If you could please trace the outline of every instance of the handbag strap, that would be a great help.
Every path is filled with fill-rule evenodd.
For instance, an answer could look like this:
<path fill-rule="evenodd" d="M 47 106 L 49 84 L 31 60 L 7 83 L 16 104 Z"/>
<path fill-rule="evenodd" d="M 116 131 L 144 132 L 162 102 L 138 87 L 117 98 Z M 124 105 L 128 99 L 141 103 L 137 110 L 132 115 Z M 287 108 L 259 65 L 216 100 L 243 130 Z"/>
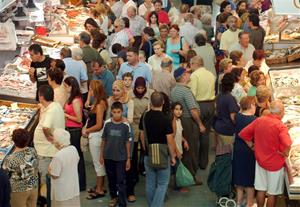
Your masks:
<path fill-rule="evenodd" d="M 146 150 L 147 152 L 148 144 L 148 140 L 146 126 L 145 121 L 145 117 L 147 113 L 147 111 L 146 111 L 143 116 L 143 121 L 142 119 L 143 123 L 144 134 L 144 138 Z"/>

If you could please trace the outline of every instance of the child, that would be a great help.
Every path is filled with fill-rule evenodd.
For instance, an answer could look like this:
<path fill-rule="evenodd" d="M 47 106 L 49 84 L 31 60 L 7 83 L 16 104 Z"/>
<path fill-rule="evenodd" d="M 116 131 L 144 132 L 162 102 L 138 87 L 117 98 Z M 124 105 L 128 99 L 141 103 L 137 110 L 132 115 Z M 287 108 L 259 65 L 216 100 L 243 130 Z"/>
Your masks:
<path fill-rule="evenodd" d="M 122 103 L 118 102 L 114 102 L 111 107 L 112 118 L 106 121 L 103 128 L 102 140 L 100 148 L 101 151 L 100 156 L 100 163 L 105 165 L 107 175 L 109 183 L 109 187 L 111 199 L 109 203 L 109 207 L 113 207 L 119 204 L 119 207 L 126 207 L 126 176 L 125 171 L 128 171 L 130 168 L 130 143 L 131 139 L 130 132 L 130 127 L 128 123 L 124 123 L 122 115 L 123 109 Z"/>
<path fill-rule="evenodd" d="M 182 103 L 176 102 L 172 105 L 172 109 L 173 117 L 172 122 L 174 137 L 176 145 L 176 154 L 179 159 L 181 159 L 183 152 L 183 148 L 188 151 L 189 150 L 189 146 L 187 141 L 184 138 L 182 134 L 183 130 L 183 129 L 180 118 L 182 116 L 183 108 L 181 104 Z M 185 188 L 180 188 L 179 191 L 182 192 L 187 192 L 189 191 Z M 176 187 L 176 182 L 175 184 L 175 189 Z M 174 170 L 175 172 L 177 171 L 175 170 Z"/>
<path fill-rule="evenodd" d="M 129 95 L 132 90 L 132 87 L 133 77 L 132 73 L 128 72 L 127 72 L 123 74 L 122 79 L 124 82 L 126 89 L 126 91 Z"/>
<path fill-rule="evenodd" d="M 51 176 L 51 206 L 56 207 L 72 206 L 73 207 L 80 207 L 79 188 L 78 168 L 79 156 L 77 151 L 75 147 L 70 144 L 70 136 L 69 132 L 63 129 L 55 129 L 53 133 L 55 147 L 59 150 L 55 155 L 52 160 L 49 166 L 49 173 Z"/>

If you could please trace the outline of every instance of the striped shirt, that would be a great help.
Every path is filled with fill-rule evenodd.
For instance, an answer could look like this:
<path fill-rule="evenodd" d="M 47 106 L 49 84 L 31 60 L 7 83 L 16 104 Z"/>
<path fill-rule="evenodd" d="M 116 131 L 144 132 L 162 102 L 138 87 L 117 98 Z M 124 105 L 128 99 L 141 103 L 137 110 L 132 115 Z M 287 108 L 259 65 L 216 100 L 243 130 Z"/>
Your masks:
<path fill-rule="evenodd" d="M 171 97 L 170 97 L 172 102 L 178 102 L 182 104 L 183 108 L 183 112 L 182 117 L 184 117 L 188 118 L 192 117 L 190 110 L 195 109 L 201 110 L 199 108 L 199 106 L 189 87 L 186 86 L 179 83 L 177 83 L 177 85 L 172 89 L 171 93 Z"/>

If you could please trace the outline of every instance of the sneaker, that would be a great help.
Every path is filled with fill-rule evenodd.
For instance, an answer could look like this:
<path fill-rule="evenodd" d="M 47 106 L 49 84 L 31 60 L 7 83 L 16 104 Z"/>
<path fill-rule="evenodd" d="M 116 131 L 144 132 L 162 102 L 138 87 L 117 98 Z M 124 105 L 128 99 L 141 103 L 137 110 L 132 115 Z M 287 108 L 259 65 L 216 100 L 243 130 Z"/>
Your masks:
<path fill-rule="evenodd" d="M 136 201 L 136 197 L 134 195 L 130 195 L 130 197 L 129 195 L 127 199 L 129 203 L 130 201 L 132 203 Z"/>
<path fill-rule="evenodd" d="M 109 207 L 116 207 L 117 205 L 118 199 L 116 198 L 112 198 L 109 202 Z"/>

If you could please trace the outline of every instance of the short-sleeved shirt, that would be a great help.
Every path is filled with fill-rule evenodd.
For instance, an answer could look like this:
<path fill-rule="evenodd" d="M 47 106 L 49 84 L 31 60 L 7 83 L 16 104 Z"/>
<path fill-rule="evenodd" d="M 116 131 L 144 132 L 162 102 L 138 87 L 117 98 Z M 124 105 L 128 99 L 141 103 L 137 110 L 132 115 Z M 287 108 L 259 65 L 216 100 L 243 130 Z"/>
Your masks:
<path fill-rule="evenodd" d="M 238 34 L 242 31 L 238 29 L 235 31 L 234 32 L 229 29 L 223 33 L 221 37 L 220 44 L 220 49 L 222 50 L 226 50 L 228 51 L 233 44 L 237 42 L 239 42 L 238 35 Z"/>
<path fill-rule="evenodd" d="M 51 143 L 47 140 L 43 131 L 43 128 L 49 128 L 53 130 L 57 128 L 65 129 L 65 118 L 64 111 L 62 107 L 59 103 L 53 102 L 46 108 L 44 109 L 43 110 L 40 115 L 40 119 L 34 133 L 34 145 L 38 155 L 40 156 L 49 157 L 53 157 L 56 153 L 58 151 L 56 147 Z"/>
<path fill-rule="evenodd" d="M 150 87 L 159 92 L 163 92 L 169 97 L 170 97 L 171 91 L 176 85 L 176 82 L 174 77 L 170 72 L 166 70 L 161 70 L 163 71 L 153 71 L 153 76 L 151 85 L 152 86 Z"/>
<path fill-rule="evenodd" d="M 107 159 L 117 161 L 122 161 L 127 160 L 127 157 L 126 144 L 131 141 L 130 128 L 129 124 L 124 122 L 118 123 L 113 122 L 112 119 L 108 119 L 104 124 L 102 137 L 105 142 L 104 153 L 104 159 Z"/>
<path fill-rule="evenodd" d="M 215 53 L 213 47 L 209 44 L 207 43 L 203 46 L 199 46 L 201 47 L 192 48 L 195 50 L 196 54 L 200 56 L 203 59 L 204 67 L 209 71 L 216 77 L 216 71 L 215 66 L 216 60 Z"/>
<path fill-rule="evenodd" d="M 265 30 L 261 27 L 256 28 L 258 29 L 250 29 L 249 35 L 250 37 L 250 42 L 255 48 L 255 49 L 259 50 L 263 49 L 264 38 L 266 34 Z"/>
<path fill-rule="evenodd" d="M 147 136 L 148 144 L 152 144 L 156 143 L 163 144 L 167 144 L 167 135 L 171 134 L 173 133 L 172 124 L 170 120 L 162 111 L 149 110 L 151 111 L 146 112 L 141 118 L 139 126 L 139 129 L 145 132 L 146 130 Z M 145 125 L 146 129 L 144 129 L 143 123 L 145 120 Z"/>
<path fill-rule="evenodd" d="M 140 16 L 136 15 L 135 17 L 131 18 L 129 18 L 130 22 L 130 28 L 133 34 L 133 36 L 141 36 L 142 34 L 143 29 L 146 27 L 146 23 L 145 19 Z"/>
<path fill-rule="evenodd" d="M 35 68 L 35 72 L 34 76 L 37 84 L 37 91 L 36 100 L 38 100 L 38 90 L 41 85 L 48 85 L 48 72 L 50 69 L 51 58 L 49 56 L 45 55 L 45 57 L 44 61 L 40 62 L 32 62 L 30 67 Z"/>
<path fill-rule="evenodd" d="M 249 61 L 253 59 L 253 53 L 255 50 L 254 46 L 251 44 L 249 44 L 247 48 L 240 46 L 242 45 L 238 42 L 237 42 L 232 45 L 231 46 L 228 51 L 229 51 L 230 54 L 230 52 L 235 50 L 240 51 L 243 53 L 243 59 L 248 62 Z"/>
<path fill-rule="evenodd" d="M 82 48 L 83 55 L 82 60 L 86 63 L 87 67 L 87 72 L 89 80 L 91 80 L 93 71 L 91 66 L 91 62 L 93 61 L 97 61 L 98 60 L 103 61 L 102 57 L 101 57 L 99 52 L 95 49 L 88 45 L 87 45 Z"/>
<path fill-rule="evenodd" d="M 152 76 L 151 72 L 149 68 L 146 64 L 140 62 L 134 67 L 127 62 L 124 63 L 122 63 L 119 71 L 117 77 L 118 80 L 120 80 L 122 79 L 122 75 L 127 72 L 132 73 L 133 77 L 133 82 L 135 82 L 136 78 L 141 77 L 143 77 L 149 85 L 150 82 L 151 84 Z"/>
<path fill-rule="evenodd" d="M 261 167 L 269 171 L 276 171 L 282 168 L 285 164 L 285 158 L 282 154 L 292 143 L 287 127 L 281 121 L 279 116 L 271 114 L 260 117 L 250 124 L 239 133 L 239 135 L 243 140 L 248 141 L 253 140 L 255 144 L 254 147 L 255 156 L 258 163 Z"/>
<path fill-rule="evenodd" d="M 239 111 L 239 107 L 236 100 L 231 94 L 232 93 L 222 93 L 217 97 L 216 102 L 216 109 L 217 115 L 214 127 L 215 131 L 220 134 L 224 135 L 231 136 L 234 134 L 235 130 L 235 126 L 231 119 L 230 114 L 233 113 L 238 113 Z"/>
<path fill-rule="evenodd" d="M 9 172 L 10 176 L 10 180 L 12 192 L 23 192 L 31 190 L 38 187 L 38 157 L 36 152 L 34 148 L 28 147 L 27 147 L 22 150 L 8 155 L 3 164 L 3 169 L 7 170 Z"/>
<path fill-rule="evenodd" d="M 87 72 L 85 68 L 83 66 L 81 62 L 73 59 L 69 57 L 68 58 L 64 58 L 63 60 L 65 64 L 65 71 L 68 76 L 73 76 L 77 80 L 79 85 L 83 82 L 88 80 Z"/>
<path fill-rule="evenodd" d="M 189 118 L 192 117 L 190 110 L 195 109 L 196 109 L 200 110 L 197 102 L 189 87 L 177 83 L 177 84 L 171 91 L 171 97 L 170 97 L 172 102 L 177 102 L 181 103 L 183 107 L 183 111 L 182 116 L 185 117 Z"/>
<path fill-rule="evenodd" d="M 105 91 L 107 96 L 112 96 L 112 87 L 114 80 L 115 82 L 115 78 L 112 73 L 112 72 L 107 69 L 106 69 L 101 73 L 103 74 L 96 75 L 94 72 L 93 76 L 93 80 L 98 80 L 102 81 Z"/>

